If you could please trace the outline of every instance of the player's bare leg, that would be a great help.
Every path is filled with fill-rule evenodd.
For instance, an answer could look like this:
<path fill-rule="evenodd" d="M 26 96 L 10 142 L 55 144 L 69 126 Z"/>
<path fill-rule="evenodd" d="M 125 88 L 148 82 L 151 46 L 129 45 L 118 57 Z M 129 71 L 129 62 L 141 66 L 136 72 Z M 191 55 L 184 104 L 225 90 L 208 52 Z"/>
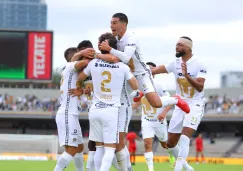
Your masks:
<path fill-rule="evenodd" d="M 153 139 L 151 138 L 145 138 L 144 141 L 145 154 L 144 154 L 146 161 L 149 171 L 153 171 L 154 170 L 153 159 L 153 154 L 152 147 Z"/>
<path fill-rule="evenodd" d="M 184 167 L 186 171 L 193 171 L 194 169 L 190 166 L 187 164 L 186 160 L 188 156 L 189 152 L 190 139 L 193 133 L 194 133 L 194 129 L 187 127 L 183 127 L 183 128 L 180 139 L 180 146 L 178 155 L 174 171 L 181 171 L 183 168 Z"/>
<path fill-rule="evenodd" d="M 175 158 L 172 153 L 169 149 L 167 145 L 167 142 L 160 141 L 160 143 L 162 147 L 162 148 L 166 149 L 169 155 L 169 161 L 172 167 L 174 167 L 175 162 Z"/>
<path fill-rule="evenodd" d="M 93 171 L 95 166 L 94 165 L 94 156 L 96 149 L 96 145 L 94 141 L 89 140 L 88 145 L 88 149 L 89 149 L 87 162 L 86 169 L 89 171 Z"/>
<path fill-rule="evenodd" d="M 76 170 L 79 171 L 83 171 L 83 144 L 79 144 L 78 147 L 69 146 L 65 146 L 65 150 L 61 156 L 60 156 L 58 160 L 55 168 L 54 171 L 62 171 L 74 158 Z"/>
<path fill-rule="evenodd" d="M 152 107 L 159 108 L 168 106 L 172 105 L 176 105 L 182 110 L 187 113 L 191 112 L 190 111 L 189 105 L 183 100 L 178 96 L 174 96 L 172 97 L 166 96 L 160 97 L 157 92 L 148 92 L 150 93 L 146 93 L 145 96 L 148 101 Z"/>
<path fill-rule="evenodd" d="M 116 151 L 116 158 L 118 163 L 119 169 L 121 171 L 127 171 L 128 168 L 127 163 L 127 158 L 125 148 L 125 132 L 119 132 L 119 144 L 117 144 Z"/>

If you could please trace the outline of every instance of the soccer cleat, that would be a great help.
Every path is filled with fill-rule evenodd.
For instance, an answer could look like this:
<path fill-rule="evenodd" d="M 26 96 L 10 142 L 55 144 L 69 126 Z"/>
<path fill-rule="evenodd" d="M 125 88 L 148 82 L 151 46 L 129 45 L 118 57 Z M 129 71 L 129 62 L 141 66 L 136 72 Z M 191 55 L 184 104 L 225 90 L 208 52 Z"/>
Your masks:
<path fill-rule="evenodd" d="M 174 168 L 175 166 L 175 159 L 173 155 L 169 154 L 169 162 L 171 166 L 171 168 Z"/>
<path fill-rule="evenodd" d="M 190 113 L 190 108 L 187 102 L 181 99 L 181 97 L 177 95 L 172 96 L 175 97 L 177 100 L 178 98 L 178 103 L 176 105 L 182 110 L 186 113 Z"/>

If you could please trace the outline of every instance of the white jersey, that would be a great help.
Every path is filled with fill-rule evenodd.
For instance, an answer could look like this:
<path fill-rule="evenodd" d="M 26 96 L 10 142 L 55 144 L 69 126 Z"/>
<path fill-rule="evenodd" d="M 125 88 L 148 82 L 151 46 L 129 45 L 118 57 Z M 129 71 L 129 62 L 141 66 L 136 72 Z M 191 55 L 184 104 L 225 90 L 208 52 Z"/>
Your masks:
<path fill-rule="evenodd" d="M 132 89 L 128 83 L 126 82 L 128 81 L 124 81 L 122 92 L 121 97 L 121 104 L 127 107 L 127 106 L 131 106 L 132 104 L 130 95 L 132 91 L 131 91 Z"/>
<path fill-rule="evenodd" d="M 84 85 L 85 90 L 86 89 L 90 89 L 90 94 L 91 92 L 90 96 L 86 95 L 88 103 L 88 108 L 90 108 L 92 102 L 93 90 L 93 86 L 92 77 L 87 77 L 86 80 L 83 81 Z"/>
<path fill-rule="evenodd" d="M 68 94 L 68 90 L 77 88 L 78 83 L 78 74 L 76 70 L 75 69 L 75 63 L 77 62 L 68 62 L 65 67 L 64 67 L 61 75 L 62 75 L 60 86 L 61 95 L 60 100 L 60 106 L 57 112 L 59 114 L 68 114 L 79 115 L 81 110 L 80 100 L 79 99 L 81 98 L 74 96 L 76 97 L 73 97 Z"/>
<path fill-rule="evenodd" d="M 126 32 L 120 40 L 116 39 L 118 40 L 117 45 L 117 50 L 124 52 L 129 51 L 134 52 L 132 55 L 131 59 L 128 61 L 122 61 L 127 64 L 128 64 L 131 69 L 132 73 L 135 75 L 140 75 L 148 72 L 149 71 L 148 66 L 147 66 L 141 51 L 138 39 L 134 33 Z"/>
<path fill-rule="evenodd" d="M 92 106 L 93 104 L 97 107 L 120 107 L 121 105 L 121 95 L 124 82 L 125 81 L 130 80 L 133 76 L 128 66 L 121 62 L 117 63 L 111 63 L 98 59 L 93 59 L 84 70 L 84 73 L 88 76 L 92 76 L 92 77 L 94 92 L 92 100 Z"/>
<path fill-rule="evenodd" d="M 159 121 L 157 118 L 159 114 L 161 114 L 164 109 L 165 108 L 155 108 L 151 106 L 145 96 L 144 95 L 141 99 L 142 113 L 142 118 L 141 116 L 142 121 L 156 122 L 160 122 Z M 169 92 L 164 89 L 162 85 L 157 83 L 156 81 L 155 83 L 155 87 L 157 90 L 158 94 L 160 97 L 163 96 L 170 96 Z M 165 118 L 163 122 L 166 122 L 166 120 Z"/>
<path fill-rule="evenodd" d="M 183 59 L 179 58 L 174 61 L 166 65 L 165 66 L 166 69 L 168 73 L 169 73 L 173 72 L 175 76 L 176 86 L 176 94 L 180 95 L 183 99 L 202 100 L 203 100 L 204 96 L 204 89 L 202 92 L 198 92 L 195 88 L 194 89 L 183 75 L 181 66 L 182 60 Z M 187 71 L 190 76 L 195 79 L 200 77 L 201 78 L 206 78 L 207 72 L 207 70 L 204 64 L 196 57 L 192 57 L 186 62 L 187 66 Z"/>

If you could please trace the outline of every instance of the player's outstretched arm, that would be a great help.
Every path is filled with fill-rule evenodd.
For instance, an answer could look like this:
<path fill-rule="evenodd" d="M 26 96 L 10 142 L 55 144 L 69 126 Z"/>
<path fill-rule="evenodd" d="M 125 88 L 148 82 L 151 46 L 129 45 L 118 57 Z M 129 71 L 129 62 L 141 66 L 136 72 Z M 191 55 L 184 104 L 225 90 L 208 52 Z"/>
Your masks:
<path fill-rule="evenodd" d="M 74 54 L 74 55 L 71 60 L 71 62 L 77 61 L 81 59 L 80 58 L 84 57 L 88 58 L 92 58 L 90 59 L 94 58 L 95 50 L 92 48 L 89 48 L 82 50 Z"/>
<path fill-rule="evenodd" d="M 74 66 L 76 70 L 83 70 L 88 64 L 88 63 L 92 60 L 87 58 L 80 61 L 78 61 L 74 64 L 76 65 Z"/>
<path fill-rule="evenodd" d="M 139 101 L 132 104 L 132 109 L 134 110 L 138 108 L 141 104 L 141 101 Z"/>
<path fill-rule="evenodd" d="M 166 106 L 164 110 L 163 109 L 162 113 L 159 114 L 157 118 L 158 118 L 159 121 L 163 121 L 166 117 L 167 113 L 169 112 L 172 107 L 173 106 Z"/>
<path fill-rule="evenodd" d="M 79 73 L 78 78 L 80 81 L 84 81 L 88 76 L 83 72 L 85 71 L 83 71 Z"/>
<path fill-rule="evenodd" d="M 108 62 L 115 63 L 122 61 L 117 57 L 113 55 L 109 54 L 96 54 L 96 58 L 101 59 Z"/>
<path fill-rule="evenodd" d="M 152 70 L 152 74 L 157 74 L 164 73 L 168 73 L 168 72 L 165 67 L 165 65 L 162 65 L 152 68 L 151 72 Z"/>
<path fill-rule="evenodd" d="M 131 79 L 128 80 L 128 83 L 133 90 L 137 90 L 139 88 L 138 83 L 135 77 L 133 76 L 132 75 Z"/>

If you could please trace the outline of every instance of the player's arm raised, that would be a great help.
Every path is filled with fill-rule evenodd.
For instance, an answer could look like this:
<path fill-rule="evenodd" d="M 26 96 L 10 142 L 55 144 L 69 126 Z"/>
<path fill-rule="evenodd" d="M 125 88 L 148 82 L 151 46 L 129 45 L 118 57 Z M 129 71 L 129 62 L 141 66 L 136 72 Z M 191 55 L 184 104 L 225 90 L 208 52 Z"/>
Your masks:
<path fill-rule="evenodd" d="M 124 52 L 122 52 L 113 48 L 110 47 L 107 41 L 102 42 L 100 45 L 100 49 L 103 50 L 109 51 L 108 52 L 116 57 L 118 57 L 122 62 L 127 63 L 128 63 L 135 52 L 136 50 L 136 42 L 132 36 L 131 38 L 129 38 L 126 46 L 125 47 Z"/>
<path fill-rule="evenodd" d="M 74 55 L 71 60 L 71 62 L 77 61 L 81 59 L 80 58 L 86 57 L 87 58 L 92 58 L 90 59 L 94 58 L 95 52 L 96 51 L 92 48 L 88 48 L 83 50 L 82 50 L 74 54 Z"/>
<path fill-rule="evenodd" d="M 204 85 L 207 73 L 206 67 L 203 65 L 200 66 L 199 69 L 197 76 L 197 78 L 195 79 L 190 76 L 187 71 L 187 67 L 186 63 L 183 62 L 181 65 L 182 69 L 182 72 L 185 77 L 191 85 L 193 87 L 199 92 L 203 91 L 204 87 Z"/>
<path fill-rule="evenodd" d="M 101 59 L 108 62 L 115 63 L 122 61 L 117 57 L 113 55 L 109 54 L 96 54 L 96 58 Z"/>
<path fill-rule="evenodd" d="M 85 79 L 91 75 L 91 65 L 93 64 L 92 61 L 91 61 L 83 71 L 79 73 L 78 78 L 80 81 L 84 81 Z"/>
<path fill-rule="evenodd" d="M 88 64 L 91 60 L 92 59 L 85 58 L 87 59 L 83 59 L 80 61 L 75 62 L 75 66 L 74 64 L 75 70 L 79 71 L 77 70 L 83 70 Z"/>

